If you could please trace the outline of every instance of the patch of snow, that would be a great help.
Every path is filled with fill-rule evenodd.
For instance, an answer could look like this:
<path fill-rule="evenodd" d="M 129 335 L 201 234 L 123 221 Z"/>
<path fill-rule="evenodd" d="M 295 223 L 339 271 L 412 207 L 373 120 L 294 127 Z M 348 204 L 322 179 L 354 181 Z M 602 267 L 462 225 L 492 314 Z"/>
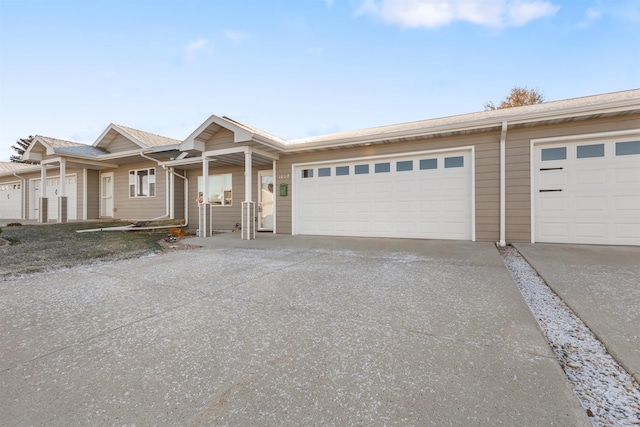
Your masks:
<path fill-rule="evenodd" d="M 594 426 L 640 426 L 640 386 L 626 370 L 609 354 L 604 346 L 584 323 L 547 285 L 544 281 L 514 247 L 498 248 L 506 265 L 519 288 L 572 386 L 574 392 L 587 412 Z"/>

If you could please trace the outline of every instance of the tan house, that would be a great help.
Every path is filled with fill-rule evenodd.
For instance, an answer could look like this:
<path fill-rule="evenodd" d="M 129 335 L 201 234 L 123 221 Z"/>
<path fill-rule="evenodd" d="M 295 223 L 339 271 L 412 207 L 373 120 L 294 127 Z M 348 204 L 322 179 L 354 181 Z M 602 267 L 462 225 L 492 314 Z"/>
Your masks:
<path fill-rule="evenodd" d="M 168 218 L 185 221 L 203 237 L 215 230 L 242 229 L 242 238 L 253 239 L 258 231 L 288 234 L 470 240 L 500 242 L 539 242 L 640 245 L 640 89 L 614 93 L 333 134 L 297 140 L 285 140 L 225 117 L 211 116 L 182 142 L 111 124 L 92 146 L 42 137 L 36 137 L 24 157 L 40 163 L 22 170 L 0 169 L 0 218 L 20 212 L 20 218 L 37 218 L 41 221 L 104 218 L 141 219 Z M 12 192 L 6 203 L 1 191 Z"/>

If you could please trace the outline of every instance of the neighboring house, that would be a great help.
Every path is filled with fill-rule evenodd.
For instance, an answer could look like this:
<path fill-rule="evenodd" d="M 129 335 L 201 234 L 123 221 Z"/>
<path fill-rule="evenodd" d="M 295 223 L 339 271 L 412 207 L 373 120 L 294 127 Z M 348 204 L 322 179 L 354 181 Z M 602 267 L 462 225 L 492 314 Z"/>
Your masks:
<path fill-rule="evenodd" d="M 125 219 L 169 218 L 187 221 L 189 227 L 208 237 L 213 230 L 242 229 L 242 238 L 254 238 L 256 230 L 285 234 L 389 237 L 507 242 L 543 242 L 640 245 L 640 89 L 614 93 L 333 134 L 297 140 L 284 140 L 225 117 L 211 116 L 182 142 L 112 124 L 91 146 L 36 136 L 24 157 L 41 163 L 17 172 L 0 168 L 0 186 L 21 185 L 22 218 L 64 219 L 64 196 L 66 200 L 66 219 L 120 218 Z M 0 193 L 0 216 L 17 209 L 6 205 Z M 42 193 L 38 183 L 54 179 Z M 43 196 L 49 200 L 46 217 L 44 211 Z M 59 175 L 66 176 L 64 189 Z"/>

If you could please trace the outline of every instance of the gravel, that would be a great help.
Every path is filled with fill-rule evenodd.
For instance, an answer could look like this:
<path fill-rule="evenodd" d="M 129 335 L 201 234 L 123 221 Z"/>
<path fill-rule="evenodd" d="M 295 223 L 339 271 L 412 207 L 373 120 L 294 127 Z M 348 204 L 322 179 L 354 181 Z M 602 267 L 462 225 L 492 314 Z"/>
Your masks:
<path fill-rule="evenodd" d="M 594 426 L 640 426 L 640 386 L 608 352 L 604 346 L 584 323 L 547 285 L 544 281 L 519 253 L 514 247 L 499 248 L 505 263 L 556 356 L 572 387 Z"/>

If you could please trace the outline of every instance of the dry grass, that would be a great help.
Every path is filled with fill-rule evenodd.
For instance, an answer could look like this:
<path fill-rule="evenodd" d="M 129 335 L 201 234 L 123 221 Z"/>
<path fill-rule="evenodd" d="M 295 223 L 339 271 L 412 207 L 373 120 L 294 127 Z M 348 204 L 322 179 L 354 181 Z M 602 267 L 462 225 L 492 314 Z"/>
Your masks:
<path fill-rule="evenodd" d="M 158 241 L 167 235 L 167 230 L 149 231 L 119 231 L 84 233 L 76 233 L 76 230 L 116 226 L 129 223 L 106 222 L 81 223 L 31 225 L 4 227 L 0 236 L 12 244 L 0 246 L 0 278 L 61 268 L 69 267 L 101 261 L 110 261 L 137 257 L 162 251 Z"/>

